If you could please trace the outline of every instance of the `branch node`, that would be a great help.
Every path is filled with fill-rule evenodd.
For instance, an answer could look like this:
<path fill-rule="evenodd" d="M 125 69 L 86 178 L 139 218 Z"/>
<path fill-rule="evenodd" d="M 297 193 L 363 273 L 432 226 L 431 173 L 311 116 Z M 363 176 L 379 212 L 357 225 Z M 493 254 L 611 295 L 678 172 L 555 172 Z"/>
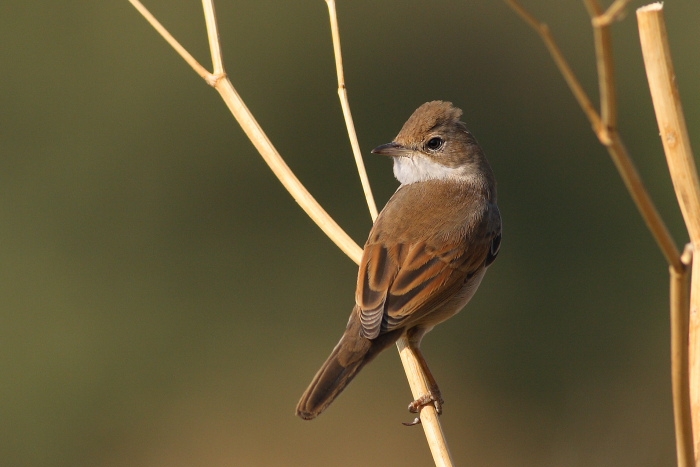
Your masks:
<path fill-rule="evenodd" d="M 617 0 L 602 14 L 597 15 L 591 19 L 594 28 L 600 28 L 612 25 L 614 22 L 623 20 L 626 16 L 627 13 L 625 8 L 631 0 Z"/>
<path fill-rule="evenodd" d="M 626 10 L 621 10 L 611 15 L 607 12 L 601 15 L 593 17 L 591 20 L 592 26 L 595 28 L 600 28 L 604 27 L 611 26 L 614 22 L 621 21 L 625 18 L 626 14 Z"/>
<path fill-rule="evenodd" d="M 220 81 L 226 79 L 228 75 L 224 72 L 220 72 L 222 73 L 211 73 L 207 74 L 204 78 L 205 82 L 212 87 L 216 88 L 216 87 Z"/>
<path fill-rule="evenodd" d="M 688 269 L 692 264 L 694 252 L 694 247 L 693 243 L 687 243 L 682 254 L 680 258 L 683 265 Z"/>
<path fill-rule="evenodd" d="M 608 147 L 613 144 L 613 139 L 612 135 L 616 132 L 615 128 L 608 126 L 603 125 L 602 122 L 597 122 L 600 123 L 596 126 L 594 126 L 594 131 L 597 137 L 602 145 Z"/>

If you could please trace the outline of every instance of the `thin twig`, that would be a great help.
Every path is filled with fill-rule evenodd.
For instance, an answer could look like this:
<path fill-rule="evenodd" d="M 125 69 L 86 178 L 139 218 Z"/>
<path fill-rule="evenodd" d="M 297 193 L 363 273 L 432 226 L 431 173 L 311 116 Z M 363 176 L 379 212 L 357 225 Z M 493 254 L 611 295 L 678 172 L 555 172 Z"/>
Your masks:
<path fill-rule="evenodd" d="M 591 17 L 594 30 L 594 40 L 595 44 L 597 69 L 599 81 L 599 85 L 601 116 L 602 124 L 600 130 L 599 138 L 604 145 L 608 144 L 610 140 L 609 132 L 617 128 L 617 117 L 616 92 L 614 72 L 614 65 L 612 53 L 612 46 L 609 23 L 596 21 L 603 13 L 602 9 L 597 0 L 586 0 L 585 3 Z"/>
<path fill-rule="evenodd" d="M 195 71 L 201 77 L 206 80 L 210 77 L 211 73 L 202 66 L 161 24 L 141 3 L 139 0 L 129 0 L 132 5 L 136 8 L 149 23 L 168 43 Z"/>
<path fill-rule="evenodd" d="M 213 1 L 207 0 L 202 0 L 205 21 L 213 67 L 213 74 L 217 76 L 224 74 L 223 57 L 221 49 L 215 10 Z"/>
<path fill-rule="evenodd" d="M 207 83 L 215 87 L 246 134 L 276 176 L 306 213 L 340 249 L 354 261 L 359 264 L 362 254 L 362 250 L 316 201 L 301 183 L 281 157 L 251 113 L 235 90 L 229 79 L 224 75 L 215 75 L 209 72 L 200 65 L 170 34 L 147 10 L 138 0 L 129 0 L 148 21 Z M 216 21 L 212 16 L 207 22 L 208 27 L 211 20 Z M 214 12 L 212 5 L 207 11 Z M 220 58 L 220 51 L 217 47 L 217 54 Z M 205 3 L 211 3 L 211 0 L 204 0 Z M 214 64 L 219 59 L 214 59 Z M 214 35 L 210 32 L 209 37 Z"/>
<path fill-rule="evenodd" d="M 680 254 L 672 237 L 656 208 L 618 132 L 609 130 L 610 144 L 606 147 L 630 195 L 655 239 L 661 251 L 670 266 L 679 271 L 684 268 L 680 260 Z"/>
<path fill-rule="evenodd" d="M 674 188 L 689 235 L 695 252 L 700 251 L 700 182 L 693 155 L 676 80 L 665 23 L 662 4 L 656 3 L 637 9 L 638 26 L 646 71 L 658 125 Z M 695 463 L 700 455 L 700 312 L 700 261 L 693 261 L 691 281 L 688 347 L 690 400 L 690 406 L 682 406 L 682 410 L 690 411 L 693 436 L 682 421 L 676 420 L 676 426 L 684 429 L 678 444 L 686 452 L 690 443 L 695 447 Z M 679 452 L 679 460 L 682 456 L 687 457 L 693 453 Z"/>
<path fill-rule="evenodd" d="M 586 116 L 589 120 L 600 142 L 605 145 L 625 184 L 630 194 L 669 265 L 678 271 L 683 271 L 683 266 L 679 259 L 680 253 L 664 222 L 649 195 L 620 137 L 615 128 L 606 128 L 603 121 L 591 102 L 553 38 L 547 25 L 539 21 L 516 0 L 505 0 L 521 18 L 535 30 L 548 48 L 552 57 Z M 614 93 L 609 93 L 607 97 L 614 97 Z"/>
<path fill-rule="evenodd" d="M 330 19 L 334 52 L 338 82 L 338 93 L 350 141 L 361 182 L 372 220 L 376 220 L 378 213 L 365 168 L 354 125 L 349 103 L 344 77 L 340 38 L 336 9 L 334 0 L 325 0 L 328 6 Z"/>
<path fill-rule="evenodd" d="M 516 0 L 505 0 L 509 5 L 540 37 L 543 41 L 563 77 L 580 106 L 592 125 L 594 132 L 598 135 L 602 126 L 601 118 L 569 65 L 553 37 L 547 24 L 539 21 Z"/>
<path fill-rule="evenodd" d="M 625 14 L 625 9 L 627 5 L 631 0 L 615 0 L 603 14 L 599 15 L 595 18 L 593 18 L 593 26 L 595 27 L 605 25 L 610 25 L 615 21 L 619 20 L 623 18 Z"/>

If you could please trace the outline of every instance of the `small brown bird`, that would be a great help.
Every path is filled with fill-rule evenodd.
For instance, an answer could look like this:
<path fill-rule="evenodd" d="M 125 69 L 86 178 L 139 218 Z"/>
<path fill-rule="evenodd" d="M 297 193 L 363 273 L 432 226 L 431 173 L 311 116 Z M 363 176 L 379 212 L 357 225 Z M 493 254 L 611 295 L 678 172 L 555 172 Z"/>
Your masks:
<path fill-rule="evenodd" d="M 453 316 L 465 306 L 478 288 L 487 268 L 497 256 L 501 239 L 501 219 L 496 198 L 496 182 L 492 171 L 479 145 L 460 120 L 462 111 L 449 102 L 433 101 L 421 105 L 407 121 L 393 142 L 375 148 L 372 152 L 393 157 L 395 177 L 402 183 L 377 218 L 367 240 L 359 269 L 354 306 L 344 334 L 299 401 L 296 412 L 303 419 L 312 420 L 326 409 L 361 369 L 382 351 L 404 335 L 418 357 L 429 380 L 430 391 L 409 405 L 409 410 L 415 413 L 424 405 L 434 404 L 439 414 L 443 403 L 438 386 L 427 367 L 419 348 L 422 337 L 435 326 Z"/>

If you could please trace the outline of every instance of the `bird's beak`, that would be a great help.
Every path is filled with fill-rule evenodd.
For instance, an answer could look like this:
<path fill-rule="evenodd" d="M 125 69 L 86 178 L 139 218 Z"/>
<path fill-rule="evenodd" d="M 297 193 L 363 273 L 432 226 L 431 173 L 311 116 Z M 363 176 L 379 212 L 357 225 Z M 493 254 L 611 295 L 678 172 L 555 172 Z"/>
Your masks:
<path fill-rule="evenodd" d="M 413 152 L 405 147 L 395 142 L 384 144 L 377 147 L 372 150 L 371 153 L 389 156 L 393 157 L 408 156 Z"/>

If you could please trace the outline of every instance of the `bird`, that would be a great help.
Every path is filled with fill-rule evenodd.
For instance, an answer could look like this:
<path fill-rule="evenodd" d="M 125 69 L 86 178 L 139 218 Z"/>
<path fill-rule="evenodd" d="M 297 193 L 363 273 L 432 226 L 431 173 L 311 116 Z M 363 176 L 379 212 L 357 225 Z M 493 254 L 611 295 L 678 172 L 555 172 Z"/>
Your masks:
<path fill-rule="evenodd" d="M 427 377 L 429 391 L 409 404 L 409 411 L 419 413 L 422 407 L 432 404 L 440 415 L 444 403 L 438 386 L 420 350 L 421 339 L 438 324 L 458 313 L 471 299 L 481 282 L 487 269 L 498 256 L 501 240 L 501 217 L 497 202 L 495 176 L 479 144 L 461 120 L 462 110 L 445 101 L 430 101 L 417 108 L 392 142 L 377 147 L 371 152 L 393 158 L 393 172 L 400 185 L 376 219 L 365 244 L 358 273 L 354 305 L 343 335 L 298 402 L 295 413 L 304 420 L 314 419 L 328 407 L 362 369 L 382 351 L 404 336 Z M 421 423 L 417 416 L 409 425 Z"/>

